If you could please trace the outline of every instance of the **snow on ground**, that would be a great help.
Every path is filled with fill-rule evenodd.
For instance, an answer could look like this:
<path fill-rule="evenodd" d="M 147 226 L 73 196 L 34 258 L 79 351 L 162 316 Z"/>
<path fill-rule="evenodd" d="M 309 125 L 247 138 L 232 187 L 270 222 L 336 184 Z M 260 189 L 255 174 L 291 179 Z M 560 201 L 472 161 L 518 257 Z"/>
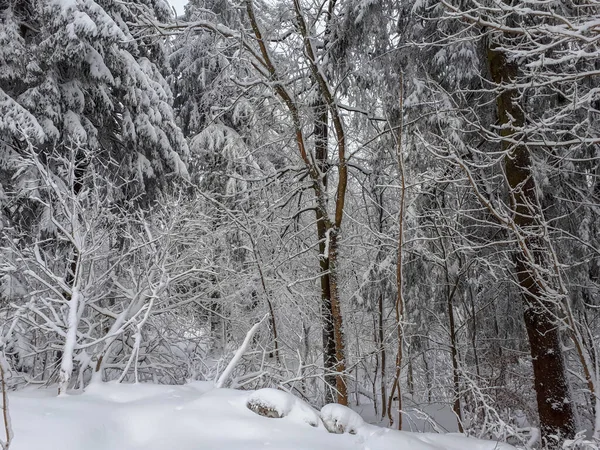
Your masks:
<path fill-rule="evenodd" d="M 451 404 L 434 403 L 426 404 L 414 404 L 409 397 L 403 399 L 403 427 L 404 431 L 423 432 L 448 433 L 458 433 L 458 423 Z M 387 426 L 387 418 L 381 418 L 381 414 L 376 414 L 372 403 L 366 403 L 364 402 L 359 405 L 352 405 L 352 409 L 359 413 L 367 423 L 383 426 Z"/>
<path fill-rule="evenodd" d="M 355 413 L 344 407 L 327 405 L 321 413 L 325 420 L 351 425 L 355 434 L 330 434 L 320 422 L 316 427 L 310 422 L 319 417 L 315 410 L 297 398 L 279 391 L 265 389 L 254 392 L 215 388 L 211 383 L 196 382 L 181 386 L 168 386 L 145 384 L 132 385 L 111 383 L 93 384 L 82 394 L 57 397 L 54 390 L 27 390 L 13 393 L 9 401 L 15 438 L 10 450 L 219 450 L 292 449 L 299 450 L 515 450 L 510 445 L 478 440 L 453 434 L 447 435 L 401 432 L 366 424 Z M 282 418 L 268 418 L 256 414 L 246 407 L 250 400 L 261 402 L 265 407 L 280 411 Z"/>

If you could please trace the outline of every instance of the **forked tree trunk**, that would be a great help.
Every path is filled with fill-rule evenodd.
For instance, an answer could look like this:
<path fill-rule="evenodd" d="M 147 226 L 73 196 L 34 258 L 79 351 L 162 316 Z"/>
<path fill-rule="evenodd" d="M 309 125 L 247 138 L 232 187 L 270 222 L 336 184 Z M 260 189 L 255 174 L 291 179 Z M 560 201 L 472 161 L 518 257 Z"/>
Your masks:
<path fill-rule="evenodd" d="M 80 259 L 81 255 L 77 248 L 73 248 L 72 259 L 69 265 L 65 278 L 65 283 L 71 288 L 71 293 L 64 292 L 63 295 L 68 304 L 67 325 L 67 331 L 64 345 L 62 349 L 58 354 L 60 358 L 60 365 L 58 394 L 65 394 L 68 389 L 74 367 L 73 361 L 77 336 L 77 329 L 79 325 L 79 310 L 81 298 L 81 293 L 78 286 L 79 282 Z M 77 198 L 83 187 L 85 171 L 87 167 L 87 163 L 79 151 L 74 158 L 73 164 L 71 201 L 76 202 Z M 71 219 L 73 237 L 81 232 L 78 228 L 78 219 L 76 210 L 73 207 L 70 213 L 74 215 Z"/>
<path fill-rule="evenodd" d="M 334 338 L 335 345 L 337 402 L 343 405 L 348 405 L 347 387 L 345 371 L 346 366 L 342 311 L 338 288 L 338 272 L 337 268 L 338 248 L 338 237 L 343 219 L 344 207 L 348 176 L 346 158 L 346 140 L 343 122 L 338 110 L 334 94 L 323 72 L 318 65 L 318 59 L 313 48 L 313 41 L 310 35 L 308 25 L 304 17 L 299 0 L 293 0 L 296 16 L 297 28 L 303 39 L 305 56 L 312 76 L 316 82 L 321 100 L 331 115 L 331 119 L 336 138 L 338 161 L 338 178 L 336 191 L 335 208 L 333 220 L 324 220 L 326 225 L 326 253 L 329 259 L 329 285 Z M 323 215 L 327 217 L 326 204 L 327 193 L 322 186 L 322 179 L 315 180 L 315 181 L 318 207 L 323 209 Z M 335 0 L 329 3 L 327 28 L 335 5 Z M 319 169 L 318 176 L 323 177 Z"/>
<path fill-rule="evenodd" d="M 575 423 L 560 342 L 559 324 L 555 317 L 558 308 L 555 302 L 549 301 L 535 272 L 532 267 L 531 257 L 527 257 L 527 252 L 534 255 L 535 264 L 544 263 L 541 249 L 543 245 L 535 235 L 540 228 L 533 205 L 537 205 L 535 184 L 532 173 L 529 149 L 523 144 L 511 144 L 505 139 L 502 147 L 508 152 L 505 158 L 505 171 L 509 186 L 515 226 L 524 237 L 515 256 L 516 274 L 521 290 L 524 303 L 524 318 L 530 345 L 538 410 L 542 436 L 547 445 L 554 446 L 559 445 L 549 437 L 556 434 L 561 438 L 571 438 L 574 434 Z M 516 131 L 525 125 L 525 114 L 517 103 L 515 91 L 505 89 L 496 97 L 497 111 L 502 137 L 515 137 Z M 498 85 L 505 85 L 516 79 L 518 67 L 515 62 L 506 60 L 506 54 L 492 47 L 488 49 L 488 60 L 492 81 Z"/>
<path fill-rule="evenodd" d="M 246 10 L 259 51 L 251 51 L 256 61 L 255 67 L 258 71 L 269 78 L 269 82 L 277 95 L 286 106 L 292 119 L 298 151 L 311 179 L 316 201 L 317 216 L 319 227 L 324 226 L 325 246 L 323 255 L 328 257 L 330 308 L 327 309 L 326 297 L 327 293 L 322 283 L 323 310 L 328 309 L 331 313 L 331 321 L 324 320 L 327 335 L 324 339 L 326 344 L 324 351 L 329 359 L 331 353 L 329 323 L 333 323 L 333 341 L 335 345 L 335 371 L 337 394 L 337 402 L 344 405 L 348 404 L 345 368 L 345 352 L 341 306 L 338 291 L 337 268 L 337 241 L 342 221 L 347 183 L 346 143 L 343 122 L 339 114 L 334 94 L 318 65 L 318 60 L 315 55 L 311 36 L 298 0 L 294 0 L 294 8 L 296 16 L 296 26 L 303 40 L 306 59 L 320 96 L 320 100 L 330 114 L 337 141 L 338 165 L 338 179 L 336 192 L 335 213 L 332 220 L 327 212 L 327 200 L 328 194 L 323 183 L 325 174 L 307 151 L 300 113 L 295 99 L 281 79 L 271 57 L 254 12 L 253 0 L 246 0 Z M 328 10 L 330 17 L 335 6 L 335 0 L 331 0 Z M 323 228 L 318 228 L 319 235 L 323 232 Z M 324 262 L 319 265 L 323 270 Z"/>

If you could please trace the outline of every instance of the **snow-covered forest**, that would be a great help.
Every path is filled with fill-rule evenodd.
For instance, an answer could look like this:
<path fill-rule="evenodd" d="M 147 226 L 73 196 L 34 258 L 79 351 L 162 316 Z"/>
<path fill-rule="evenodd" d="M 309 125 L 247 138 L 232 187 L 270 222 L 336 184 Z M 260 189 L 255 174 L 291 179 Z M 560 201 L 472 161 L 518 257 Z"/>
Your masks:
<path fill-rule="evenodd" d="M 17 416 L 79 394 L 93 404 L 100 391 L 136 397 L 134 383 L 171 386 L 172 391 L 144 391 L 157 405 L 174 401 L 163 392 L 202 397 L 207 385 L 263 393 L 270 402 L 251 410 L 275 418 L 332 403 L 349 406 L 374 425 L 410 431 L 455 432 L 527 448 L 599 449 L 600 443 L 600 0 L 190 0 L 178 17 L 166 0 L 0 0 L 0 404 L 0 447 L 31 450 L 44 444 L 19 447 L 19 434 L 53 429 L 68 440 L 69 427 L 38 417 L 27 422 Z M 380 447 L 359 433 L 362 447 L 333 441 L 322 448 L 471 448 L 463 441 L 390 442 Z M 221 396 L 226 406 L 246 401 L 247 394 L 223 389 Z M 107 438 L 86 448 L 125 450 L 124 444 Z M 171 441 L 164 421 L 160 448 L 188 448 Z M 204 399 L 207 423 L 212 407 L 226 415 L 233 411 Z M 347 430 L 362 419 L 341 408 Z M 338 406 L 328 405 L 315 420 L 325 423 Z M 55 396 L 35 401 L 34 390 Z M 230 448 L 208 443 L 190 448 Z M 293 448 L 318 448 L 309 442 Z M 9 418 L 20 422 L 13 432 Z"/>

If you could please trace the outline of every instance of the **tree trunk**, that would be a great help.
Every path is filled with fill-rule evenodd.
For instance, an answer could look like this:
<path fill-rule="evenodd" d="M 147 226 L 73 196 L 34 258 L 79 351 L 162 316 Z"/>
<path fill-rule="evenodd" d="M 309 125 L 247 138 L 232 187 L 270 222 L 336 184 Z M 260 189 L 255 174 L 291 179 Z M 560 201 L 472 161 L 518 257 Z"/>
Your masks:
<path fill-rule="evenodd" d="M 380 285 L 379 290 L 378 299 L 377 320 L 375 332 L 377 347 L 379 350 L 378 355 L 380 356 L 381 364 L 380 368 L 376 368 L 375 375 L 376 380 L 378 376 L 378 371 L 380 374 L 381 414 L 381 419 L 385 418 L 388 413 L 387 374 L 387 355 L 385 341 L 385 300 L 383 292 L 386 288 L 385 278 L 377 271 L 377 280 Z M 375 194 L 378 201 L 377 205 L 378 219 L 378 233 L 382 236 L 384 232 L 384 207 L 383 209 L 384 193 L 383 188 L 377 186 L 385 183 L 377 177 L 376 182 Z M 377 267 L 379 267 L 384 259 L 383 243 L 379 237 L 377 243 L 378 252 L 376 258 Z"/>
<path fill-rule="evenodd" d="M 463 434 L 464 431 L 462 423 L 462 418 L 460 398 L 460 377 L 458 359 L 458 353 L 456 341 L 456 330 L 453 306 L 453 299 L 460 280 L 457 279 L 452 291 L 450 293 L 450 286 L 447 286 L 447 307 L 449 320 L 450 344 L 453 373 L 453 387 L 454 393 L 453 410 L 457 419 L 458 431 Z"/>
<path fill-rule="evenodd" d="M 381 365 L 381 378 L 380 383 L 382 408 L 381 409 L 381 417 L 384 418 L 387 414 L 387 391 L 386 368 L 386 352 L 384 342 L 384 303 L 384 298 L 382 293 L 380 292 L 378 302 L 378 327 L 377 331 L 378 335 L 378 344 L 380 349 Z"/>
<path fill-rule="evenodd" d="M 472 321 L 471 340 L 474 362 L 476 369 L 476 373 L 479 378 L 481 376 L 480 369 L 477 346 L 477 316 L 472 286 L 469 286 L 469 295 L 471 311 Z"/>
<path fill-rule="evenodd" d="M 400 197 L 398 219 L 399 227 L 397 243 L 397 256 L 396 273 L 397 295 L 395 303 L 395 314 L 397 334 L 397 346 L 395 376 L 389 402 L 388 401 L 390 425 L 394 422 L 391 413 L 391 407 L 395 389 L 397 389 L 398 409 L 398 429 L 402 430 L 402 390 L 400 377 L 403 358 L 403 342 L 404 338 L 403 333 L 404 329 L 402 324 L 404 311 L 403 282 L 403 257 L 404 229 L 405 196 L 406 192 L 406 185 L 403 154 L 402 149 L 403 117 L 404 112 L 403 107 L 403 76 L 400 76 L 400 83 L 399 102 L 400 116 L 400 123 L 396 140 L 396 153 L 398 170 L 400 177 Z"/>
<path fill-rule="evenodd" d="M 541 245 L 536 235 L 540 227 L 535 210 L 532 206 L 537 204 L 535 184 L 532 174 L 529 150 L 525 145 L 518 144 L 514 145 L 505 140 L 502 145 L 507 152 L 505 159 L 505 171 L 509 186 L 516 230 L 515 231 L 525 236 L 515 257 L 516 273 L 521 290 L 525 309 L 524 318 L 530 345 L 541 432 L 546 445 L 555 446 L 559 445 L 548 439 L 557 434 L 561 439 L 574 437 L 574 413 L 571 405 L 569 389 L 566 378 L 559 333 L 559 325 L 555 319 L 556 303 L 547 299 L 532 264 L 543 264 Z M 513 137 L 518 140 L 515 131 L 524 126 L 525 118 L 523 110 L 518 106 L 515 91 L 505 88 L 496 98 L 497 111 L 502 137 Z M 488 49 L 488 62 L 492 79 L 497 85 L 507 84 L 516 78 L 518 67 L 514 61 L 508 61 L 504 53 L 492 47 Z M 534 255 L 535 261 L 531 261 L 530 253 Z"/>
<path fill-rule="evenodd" d="M 331 321 L 324 320 L 327 333 L 324 353 L 331 354 L 329 350 L 330 338 L 329 323 L 333 323 L 333 335 L 335 346 L 336 387 L 338 391 L 337 402 L 344 405 L 348 404 L 345 376 L 345 351 L 343 335 L 343 323 L 338 292 L 337 269 L 337 237 L 342 223 L 348 174 L 347 174 L 345 133 L 342 119 L 339 114 L 334 94 L 318 65 L 308 27 L 298 0 L 294 0 L 297 28 L 303 38 L 305 54 L 312 76 L 318 87 L 320 96 L 319 103 L 324 104 L 331 116 L 337 139 L 338 156 L 339 160 L 334 220 L 330 219 L 327 210 L 327 193 L 324 187 L 326 173 L 316 164 L 307 151 L 299 109 L 293 97 L 283 83 L 271 58 L 260 28 L 256 19 L 252 0 L 246 0 L 246 10 L 261 56 L 255 55 L 258 65 L 265 70 L 273 89 L 289 110 L 294 128 L 299 153 L 308 171 L 315 194 L 318 224 L 324 225 L 325 246 L 322 254 L 324 258 L 328 258 L 329 268 L 329 289 L 330 307 L 324 302 L 323 309 L 328 308 L 331 312 Z M 320 119 L 321 125 L 326 128 L 322 133 L 328 132 L 328 121 Z M 330 15 L 336 2 L 332 2 L 329 9 Z M 326 291 L 322 285 L 322 292 L 326 300 Z M 319 234 L 324 229 L 318 229 Z M 326 159 L 326 145 L 324 149 Z"/>
<path fill-rule="evenodd" d="M 325 403 L 332 403 L 334 399 L 335 379 L 335 342 L 331 298 L 329 267 L 329 258 L 326 252 L 327 226 L 323 212 L 320 208 L 316 208 L 317 232 L 319 243 L 319 256 L 320 272 L 322 329 L 323 355 L 323 361 L 325 372 Z M 328 108 L 321 102 L 317 102 L 314 108 L 316 118 L 314 124 L 315 160 L 322 178 L 323 189 L 327 191 L 328 153 Z"/>
<path fill-rule="evenodd" d="M 330 276 L 331 311 L 333 318 L 333 327 L 334 331 L 336 368 L 337 376 L 336 374 L 337 403 L 344 405 L 348 405 L 348 401 L 346 379 L 344 373 L 346 369 L 344 337 L 343 332 L 343 321 L 338 289 L 337 264 L 338 249 L 337 240 L 338 227 L 333 227 L 328 230 L 329 234 L 328 238 L 328 248 Z"/>
<path fill-rule="evenodd" d="M 428 361 L 427 357 L 427 353 L 428 347 L 422 351 L 422 356 L 424 368 L 425 381 L 427 394 L 427 402 L 430 403 L 432 402 L 432 384 Z"/>
<path fill-rule="evenodd" d="M 77 331 L 79 324 L 79 311 L 82 294 L 79 289 L 80 265 L 81 254 L 80 249 L 74 247 L 71 261 L 65 277 L 65 282 L 71 289 L 71 293 L 65 292 L 63 295 L 68 304 L 68 308 L 65 343 L 60 353 L 61 364 L 60 365 L 58 394 L 65 394 L 68 389 L 74 367 L 75 348 L 77 339 Z M 78 151 L 73 157 L 73 173 L 71 197 L 72 207 L 78 200 L 77 198 L 83 187 L 85 171 L 87 167 L 87 163 L 83 155 Z M 77 239 L 80 233 L 78 221 L 79 217 L 74 206 L 72 210 L 71 224 L 74 241 L 82 242 Z"/>

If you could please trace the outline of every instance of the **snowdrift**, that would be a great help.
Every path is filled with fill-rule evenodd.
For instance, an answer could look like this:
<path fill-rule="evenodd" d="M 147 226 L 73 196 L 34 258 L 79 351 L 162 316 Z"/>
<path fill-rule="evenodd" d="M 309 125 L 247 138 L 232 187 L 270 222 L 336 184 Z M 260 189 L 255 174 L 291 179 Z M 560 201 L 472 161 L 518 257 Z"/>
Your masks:
<path fill-rule="evenodd" d="M 145 384 L 132 385 L 111 383 L 90 385 L 84 394 L 55 397 L 55 390 L 29 390 L 13 393 L 9 401 L 15 438 L 10 450 L 200 450 L 204 449 L 245 450 L 264 449 L 327 450 L 515 450 L 511 445 L 468 438 L 461 435 L 399 432 L 366 424 L 359 415 L 347 408 L 336 405 L 326 405 L 320 413 L 293 395 L 271 389 L 263 389 L 255 392 L 226 389 L 215 389 L 213 383 L 195 382 L 182 386 L 168 386 Z"/>

